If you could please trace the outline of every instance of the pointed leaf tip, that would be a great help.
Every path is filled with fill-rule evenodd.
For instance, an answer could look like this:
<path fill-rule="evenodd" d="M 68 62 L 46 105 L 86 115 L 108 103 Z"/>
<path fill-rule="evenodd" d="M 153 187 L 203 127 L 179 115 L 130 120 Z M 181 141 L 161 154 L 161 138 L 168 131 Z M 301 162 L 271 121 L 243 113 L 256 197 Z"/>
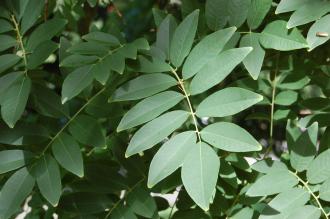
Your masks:
<path fill-rule="evenodd" d="M 63 97 L 61 101 L 62 105 L 66 103 L 68 99 L 69 98 L 65 97 L 64 98 Z"/>

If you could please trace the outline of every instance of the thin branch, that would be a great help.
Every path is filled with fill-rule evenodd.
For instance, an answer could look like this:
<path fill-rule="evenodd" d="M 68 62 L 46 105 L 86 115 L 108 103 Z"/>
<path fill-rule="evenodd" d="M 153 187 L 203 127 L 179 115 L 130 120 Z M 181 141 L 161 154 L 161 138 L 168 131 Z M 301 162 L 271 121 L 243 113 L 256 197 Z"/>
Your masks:
<path fill-rule="evenodd" d="M 123 16 L 119 9 L 118 8 L 115 4 L 116 3 L 112 3 L 112 7 L 113 6 L 116 13 L 121 19 Z"/>
<path fill-rule="evenodd" d="M 245 31 L 239 32 L 237 33 L 244 34 L 251 34 L 252 33 L 251 29 L 250 31 Z"/>
<path fill-rule="evenodd" d="M 21 49 L 23 54 L 22 55 L 24 63 L 25 70 L 24 71 L 26 74 L 27 72 L 27 61 L 26 52 L 23 42 L 22 36 L 20 32 L 18 22 L 16 20 L 14 15 L 11 15 L 11 19 L 14 25 L 15 31 L 17 36 L 17 40 L 19 44 L 19 46 Z"/>
<path fill-rule="evenodd" d="M 199 142 L 201 142 L 201 138 L 199 128 L 198 130 L 198 125 L 195 113 L 193 108 L 188 94 L 185 88 L 183 79 L 180 78 L 176 71 L 177 70 L 172 67 L 171 68 L 171 72 L 174 74 L 185 97 L 189 107 L 191 116 L 192 116 L 195 128 L 196 134 L 198 138 Z"/>
<path fill-rule="evenodd" d="M 124 200 L 124 196 L 123 198 L 118 200 L 112 207 L 107 214 L 104 219 L 106 219 L 110 216 L 114 209 L 116 209 L 120 203 Z M 125 192 L 125 196 L 126 196 L 132 191 L 141 183 L 145 180 L 145 176 L 144 175 L 142 179 L 141 179 L 135 184 L 131 187 L 127 189 L 126 194 Z"/>
<path fill-rule="evenodd" d="M 269 145 L 265 153 L 263 158 L 266 158 L 271 151 L 272 149 L 273 143 L 274 139 L 273 141 L 274 116 L 275 100 L 276 91 L 277 81 L 277 76 L 279 69 L 279 62 L 280 54 L 279 52 L 276 58 L 276 65 L 274 73 L 274 77 L 272 81 L 272 97 L 271 104 L 270 121 L 270 128 L 269 137 L 270 137 L 269 141 Z"/>
<path fill-rule="evenodd" d="M 270 125 L 270 131 L 269 135 L 272 140 L 273 136 L 273 122 L 275 102 L 276 89 L 277 83 L 277 69 L 275 72 L 274 79 L 272 81 L 272 99 L 271 104 Z"/>
<path fill-rule="evenodd" d="M 51 140 L 46 146 L 39 157 L 43 155 L 48 149 L 54 141 L 67 127 L 81 112 L 83 110 L 89 105 L 91 101 L 92 101 L 99 95 L 106 90 L 106 87 L 103 87 L 102 89 L 93 96 L 77 111 L 62 128 Z M 110 51 L 104 56 L 99 59 L 94 65 L 100 62 L 116 51 L 124 46 L 125 45 L 120 45 L 120 46 L 112 50 L 108 50 Z"/>
<path fill-rule="evenodd" d="M 319 200 L 318 196 L 315 195 L 308 185 L 309 184 L 302 179 L 295 173 L 291 171 L 289 172 L 294 175 L 303 185 L 308 191 L 310 194 L 315 200 L 320 209 L 324 215 L 326 219 L 329 219 L 328 215 L 325 211 Z"/>
<path fill-rule="evenodd" d="M 174 208 L 175 207 L 178 200 L 179 194 L 182 188 L 181 186 L 180 189 L 177 191 L 178 193 L 174 202 L 172 206 L 171 207 L 171 208 L 168 218 L 169 219 L 171 218 Z"/>
<path fill-rule="evenodd" d="M 90 103 L 98 96 L 107 89 L 104 87 L 93 96 L 77 111 L 69 120 L 56 134 L 46 146 L 42 152 L 39 156 L 39 157 L 43 155 L 48 149 L 51 145 L 57 138 L 71 123 Z"/>
<path fill-rule="evenodd" d="M 226 219 L 229 219 L 228 215 L 234 206 L 238 203 L 240 195 L 238 194 L 237 194 L 233 202 L 226 212 Z"/>
<path fill-rule="evenodd" d="M 45 0 L 44 9 L 44 21 L 47 21 L 48 16 L 49 4 L 49 0 Z"/>

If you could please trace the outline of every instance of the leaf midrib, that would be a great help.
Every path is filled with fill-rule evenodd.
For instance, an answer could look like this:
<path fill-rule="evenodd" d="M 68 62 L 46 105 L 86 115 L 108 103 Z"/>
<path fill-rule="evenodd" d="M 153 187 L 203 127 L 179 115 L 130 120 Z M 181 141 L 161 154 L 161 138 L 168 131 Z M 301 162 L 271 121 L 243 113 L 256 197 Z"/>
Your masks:
<path fill-rule="evenodd" d="M 242 145 L 252 147 L 254 148 L 256 146 L 251 144 L 250 143 L 239 140 L 232 138 L 216 133 L 205 131 L 201 130 L 203 131 L 200 133 L 208 134 L 208 135 L 219 136 L 225 139 L 231 140 L 232 141 L 236 143 L 237 142 L 241 144 Z M 203 138 L 203 134 L 202 134 L 202 138 Z"/>
<path fill-rule="evenodd" d="M 135 121 L 140 117 L 142 117 L 150 113 L 152 113 L 159 110 L 160 108 L 161 110 L 164 106 L 171 105 L 169 104 L 175 101 L 173 100 L 176 100 L 182 97 L 183 96 L 172 96 L 174 97 L 170 98 L 163 102 L 160 103 L 162 104 L 155 106 L 157 107 L 152 108 L 152 110 L 148 111 L 140 111 L 142 112 L 141 114 L 137 114 L 136 116 L 131 118 L 131 119 L 126 122 L 126 126 L 131 126 L 131 123 Z"/>

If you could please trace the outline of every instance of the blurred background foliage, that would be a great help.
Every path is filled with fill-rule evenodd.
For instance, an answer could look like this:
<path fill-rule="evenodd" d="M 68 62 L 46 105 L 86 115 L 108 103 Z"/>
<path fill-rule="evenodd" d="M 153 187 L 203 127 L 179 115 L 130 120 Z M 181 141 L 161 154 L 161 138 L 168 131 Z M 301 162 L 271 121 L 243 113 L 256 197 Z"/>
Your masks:
<path fill-rule="evenodd" d="M 191 219 L 214 218 L 256 218 L 263 210 L 270 199 L 246 196 L 247 184 L 252 183 L 259 177 L 259 173 L 249 165 L 243 156 L 256 157 L 254 153 L 243 154 L 219 152 L 221 159 L 221 176 L 226 180 L 219 180 L 215 197 L 209 212 L 206 213 L 196 206 L 184 189 L 177 192 L 181 184 L 180 172 L 177 171 L 151 189 L 146 188 L 146 179 L 150 162 L 158 147 L 144 152 L 143 156 L 124 157 L 126 147 L 133 132 L 116 132 L 120 118 L 137 102 L 109 103 L 108 99 L 117 87 L 138 75 L 138 62 L 125 56 L 124 74 L 120 75 L 112 71 L 106 85 L 96 82 L 84 89 L 77 97 L 62 105 L 60 99 L 64 79 L 76 68 L 59 66 L 61 62 L 70 55 L 68 49 L 82 41 L 81 37 L 93 31 L 101 31 L 116 36 L 122 45 L 134 45 L 135 39 L 144 38 L 152 45 L 156 40 L 156 34 L 159 24 L 167 14 L 171 14 L 179 21 L 196 9 L 201 9 L 196 43 L 206 35 L 213 32 L 208 26 L 205 16 L 205 0 L 184 0 L 178 1 L 156 0 L 45 0 L 40 7 L 33 8 L 38 14 L 37 18 L 24 33 L 22 44 L 26 44 L 35 30 L 44 23 L 55 18 L 66 20 L 62 28 L 47 40 L 58 45 L 58 50 L 53 51 L 36 66 L 27 70 L 22 59 L 22 48 L 17 43 L 17 31 L 11 28 L 8 34 L 16 40 L 13 46 L 1 50 L 1 55 L 14 54 L 20 57 L 20 61 L 0 69 L 1 78 L 9 72 L 24 71 L 32 81 L 31 95 L 22 116 L 12 130 L 3 120 L 0 125 L 0 151 L 22 149 L 30 151 L 36 155 L 32 160 L 37 162 L 44 154 L 45 145 L 74 118 L 80 121 L 87 120 L 83 124 L 89 133 L 102 128 L 100 140 L 106 142 L 106 147 L 93 147 L 89 144 L 79 142 L 83 156 L 85 174 L 82 179 L 61 168 L 59 173 L 63 187 L 62 196 L 56 208 L 48 203 L 36 187 L 28 198 L 19 197 L 31 207 L 25 210 L 29 219 L 54 217 L 54 213 L 61 218 L 109 218 L 113 219 L 158 218 Z M 249 131 L 264 147 L 262 152 L 267 154 L 272 151 L 271 156 L 289 165 L 289 158 L 287 145 L 290 144 L 288 137 L 291 132 L 296 133 L 306 129 L 315 121 L 319 122 L 320 152 L 330 148 L 330 122 L 329 118 L 330 72 L 329 64 L 330 44 L 326 43 L 307 53 L 305 49 L 283 52 L 269 49 L 266 53 L 258 80 L 253 80 L 243 66 L 236 68 L 232 74 L 210 91 L 196 96 L 193 104 L 199 103 L 211 93 L 225 87 L 234 85 L 252 90 L 264 96 L 264 101 L 256 106 L 237 115 L 228 117 L 224 119 L 214 118 L 199 121 L 202 127 L 217 121 L 232 121 Z M 0 18 L 11 23 L 13 14 L 15 18 L 22 18 L 29 2 L 34 0 L 2 0 L 0 4 Z M 268 24 L 275 20 L 290 20 L 291 13 L 274 14 L 279 1 L 274 1 L 264 21 L 255 31 L 262 32 Z M 293 102 L 275 105 L 274 113 L 271 113 L 272 91 L 293 91 L 296 95 Z M 246 22 L 240 26 L 229 47 L 235 47 L 243 35 L 251 30 Z M 65 115 L 47 110 L 47 101 L 60 105 Z M 11 178 L 12 174 L 0 172 L 1 187 Z M 306 36 L 311 25 L 299 26 L 299 31 Z M 1 198 L 0 194 L 0 203 L 7 203 L 12 200 Z M 16 208 L 11 214 L 18 215 L 22 210 Z M 91 122 L 86 117 L 95 119 L 96 125 Z M 7 210 L 0 205 L 0 213 Z M 290 124 L 301 129 L 290 129 Z M 70 132 L 74 136 L 73 128 L 69 126 Z M 165 200 L 173 191 L 175 195 Z M 329 206 L 327 201 L 323 200 L 322 204 Z M 144 51 L 137 50 L 143 54 L 151 55 Z M 184 127 L 192 127 L 190 122 Z M 22 204 L 13 202 L 13 206 Z M 97 95 L 104 88 L 104 93 Z M 180 104 L 179 109 L 185 107 Z M 314 185 L 316 192 L 318 185 Z M 278 87 L 274 86 L 276 80 Z M 36 6 L 39 0 L 35 0 Z M 4 92 L 0 86 L 0 92 Z M 310 203 L 315 204 L 314 199 Z"/>

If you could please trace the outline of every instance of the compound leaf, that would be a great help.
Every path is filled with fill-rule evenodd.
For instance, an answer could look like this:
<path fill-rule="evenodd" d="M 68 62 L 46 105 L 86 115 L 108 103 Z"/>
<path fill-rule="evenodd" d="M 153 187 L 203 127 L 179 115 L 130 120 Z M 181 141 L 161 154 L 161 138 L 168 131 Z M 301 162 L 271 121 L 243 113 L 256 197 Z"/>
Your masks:
<path fill-rule="evenodd" d="M 139 153 L 145 150 L 150 148 L 164 139 L 183 124 L 187 119 L 190 114 L 188 112 L 180 110 L 169 112 L 151 121 L 143 126 L 135 133 L 130 142 L 126 151 L 126 157 Z"/>

